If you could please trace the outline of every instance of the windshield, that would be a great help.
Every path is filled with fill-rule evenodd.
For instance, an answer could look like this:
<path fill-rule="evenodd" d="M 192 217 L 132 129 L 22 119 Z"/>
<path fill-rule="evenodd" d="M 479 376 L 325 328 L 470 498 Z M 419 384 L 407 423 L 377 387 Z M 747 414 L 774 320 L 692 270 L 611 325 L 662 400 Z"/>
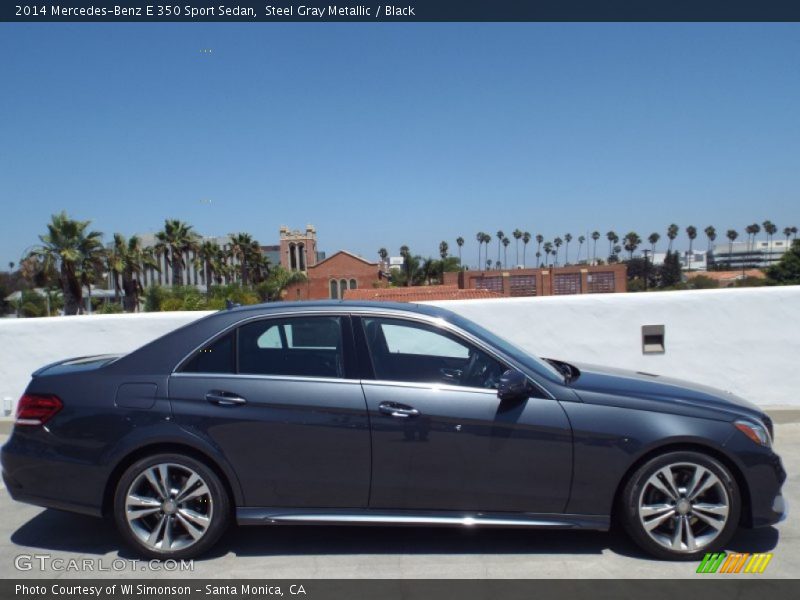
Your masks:
<path fill-rule="evenodd" d="M 473 334 L 482 340 L 494 346 L 524 366 L 538 374 L 552 381 L 563 384 L 565 379 L 563 374 L 551 364 L 534 356 L 525 350 L 475 323 L 458 315 L 448 316 L 450 321 L 454 324 Z"/>

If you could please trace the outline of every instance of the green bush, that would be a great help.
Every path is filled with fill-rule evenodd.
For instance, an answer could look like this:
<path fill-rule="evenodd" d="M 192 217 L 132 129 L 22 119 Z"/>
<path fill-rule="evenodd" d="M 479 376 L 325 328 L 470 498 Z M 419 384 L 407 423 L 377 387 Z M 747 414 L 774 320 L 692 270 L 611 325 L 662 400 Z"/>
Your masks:
<path fill-rule="evenodd" d="M 183 310 L 183 301 L 181 298 L 173 297 L 168 297 L 161 300 L 160 305 L 160 311 L 178 311 Z"/>
<path fill-rule="evenodd" d="M 45 316 L 45 308 L 33 302 L 23 302 L 20 308 L 20 315 L 27 318 L 36 317 L 40 317 Z"/>
<path fill-rule="evenodd" d="M 162 310 L 162 303 L 166 297 L 166 291 L 160 286 L 155 285 L 147 288 L 145 292 L 145 303 L 144 310 L 147 312 L 156 312 Z"/>
<path fill-rule="evenodd" d="M 689 289 L 714 289 L 719 288 L 719 282 L 714 279 L 704 275 L 698 275 L 688 280 L 688 285 Z"/>
<path fill-rule="evenodd" d="M 124 312 L 121 304 L 112 302 L 106 302 L 99 307 L 96 312 L 99 314 L 119 314 Z"/>

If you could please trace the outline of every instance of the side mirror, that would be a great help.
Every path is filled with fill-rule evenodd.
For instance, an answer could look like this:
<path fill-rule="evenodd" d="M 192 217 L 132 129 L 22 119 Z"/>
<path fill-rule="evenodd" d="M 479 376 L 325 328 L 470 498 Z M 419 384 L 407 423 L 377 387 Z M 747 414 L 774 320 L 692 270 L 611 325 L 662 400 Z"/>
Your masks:
<path fill-rule="evenodd" d="M 528 381 L 526 376 L 518 370 L 510 369 L 503 373 L 498 383 L 497 394 L 498 398 L 502 401 L 524 400 L 529 397 L 530 390 Z"/>

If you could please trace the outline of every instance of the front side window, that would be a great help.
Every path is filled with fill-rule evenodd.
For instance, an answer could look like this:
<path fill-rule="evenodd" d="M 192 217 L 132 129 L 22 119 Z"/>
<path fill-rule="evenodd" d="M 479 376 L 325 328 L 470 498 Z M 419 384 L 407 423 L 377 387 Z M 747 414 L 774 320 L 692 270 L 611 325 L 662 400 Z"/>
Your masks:
<path fill-rule="evenodd" d="M 341 321 L 339 317 L 330 317 L 320 316 L 262 320 L 242 325 L 238 331 L 238 372 L 244 374 L 281 375 L 340 378 L 344 376 L 342 350 Z"/>
<path fill-rule="evenodd" d="M 496 388 L 500 377 L 507 368 L 481 350 L 448 333 L 431 326 L 397 319 L 375 318 L 363 318 L 363 325 L 376 379 L 382 380 L 427 383 L 440 383 L 470 387 L 487 388 Z"/>

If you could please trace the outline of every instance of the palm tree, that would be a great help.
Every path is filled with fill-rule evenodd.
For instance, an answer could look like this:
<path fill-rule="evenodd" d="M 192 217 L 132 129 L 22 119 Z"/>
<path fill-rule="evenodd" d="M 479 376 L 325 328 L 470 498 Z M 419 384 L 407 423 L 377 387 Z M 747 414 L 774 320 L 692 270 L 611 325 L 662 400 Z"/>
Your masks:
<path fill-rule="evenodd" d="M 63 294 L 65 315 L 76 315 L 80 309 L 82 302 L 82 284 L 89 277 L 83 273 L 84 268 L 92 268 L 92 263 L 102 255 L 101 233 L 96 231 L 87 231 L 90 221 L 81 221 L 70 219 L 65 211 L 51 217 L 51 222 L 47 225 L 48 233 L 39 236 L 42 245 L 33 249 L 28 256 L 36 261 L 41 272 L 55 274 Z"/>
<path fill-rule="evenodd" d="M 212 241 L 206 240 L 201 243 L 196 252 L 195 263 L 194 267 L 203 273 L 203 280 L 206 287 L 206 295 L 210 296 L 212 282 L 221 269 L 222 265 L 223 251 L 217 243 Z"/>
<path fill-rule="evenodd" d="M 715 241 L 717 236 L 715 228 L 712 226 L 708 226 L 703 230 L 708 239 L 707 253 L 711 253 L 711 244 Z"/>
<path fill-rule="evenodd" d="M 545 254 L 545 267 L 549 266 L 548 265 L 550 255 L 553 250 L 553 246 L 551 242 L 547 241 L 549 242 L 545 242 L 543 247 Z"/>
<path fill-rule="evenodd" d="M 749 253 L 754 253 L 755 247 L 756 237 L 761 230 L 761 227 L 758 223 L 754 223 L 745 229 L 749 235 Z"/>
<path fill-rule="evenodd" d="M 486 260 L 488 270 L 491 269 L 491 260 L 488 259 L 488 255 L 489 245 L 491 243 L 492 239 L 491 235 L 487 233 L 483 233 L 483 242 L 486 246 L 484 256 Z"/>
<path fill-rule="evenodd" d="M 785 227 L 783 230 L 783 235 L 785 235 L 787 247 L 789 243 L 789 239 L 792 234 L 792 228 L 790 227 Z M 13 263 L 10 263 L 11 268 L 13 271 Z"/>
<path fill-rule="evenodd" d="M 516 265 L 519 266 L 519 241 L 524 233 L 518 228 L 513 231 L 512 235 L 515 239 L 516 257 Z"/>
<path fill-rule="evenodd" d="M 381 262 L 385 263 L 388 257 L 388 251 L 385 247 L 381 247 L 378 252 Z"/>
<path fill-rule="evenodd" d="M 505 237 L 504 237 L 502 241 L 503 247 L 504 247 L 503 252 L 503 268 L 507 268 L 507 247 L 509 246 L 510 242 L 509 238 Z"/>
<path fill-rule="evenodd" d="M 691 225 L 686 228 L 686 232 L 689 239 L 688 263 L 687 266 L 688 270 L 691 271 L 691 266 L 693 255 L 693 243 L 697 236 L 697 228 Z"/>
<path fill-rule="evenodd" d="M 651 245 L 651 250 L 653 255 L 655 255 L 656 247 L 656 245 L 660 239 L 660 234 L 656 232 L 654 232 L 649 235 L 648 240 L 648 241 Z"/>
<path fill-rule="evenodd" d="M 541 264 L 539 260 L 539 259 L 541 255 L 541 247 L 544 240 L 544 239 L 543 235 L 539 234 L 537 234 L 535 238 L 537 243 L 537 254 L 536 252 L 537 260 L 537 268 Z"/>
<path fill-rule="evenodd" d="M 596 230 L 592 232 L 591 237 L 593 241 L 593 256 L 592 263 L 596 265 L 596 250 L 597 242 L 600 238 L 601 236 L 600 232 Z"/>
<path fill-rule="evenodd" d="M 580 235 L 578 238 L 579 245 L 577 262 L 580 264 L 581 258 L 580 260 L 582 245 L 586 242 L 586 238 L 584 235 Z M 587 258 L 587 263 L 588 261 L 588 256 Z"/>
<path fill-rule="evenodd" d="M 795 240 L 795 242 L 797 238 L 796 238 L 798 230 L 797 226 L 793 226 L 790 228 L 793 236 L 793 240 Z"/>
<path fill-rule="evenodd" d="M 568 254 L 568 247 L 570 242 L 573 238 L 571 234 L 570 233 L 566 233 L 564 237 L 565 245 L 565 266 L 569 265 Z"/>
<path fill-rule="evenodd" d="M 672 252 L 673 243 L 679 233 L 679 229 L 678 225 L 673 223 L 668 227 L 667 232 L 667 236 L 669 240 L 668 248 L 668 252 Z"/>
<path fill-rule="evenodd" d="M 404 259 L 404 266 L 406 273 L 406 282 L 407 286 L 411 286 L 411 256 L 409 247 L 406 245 L 402 245 L 400 248 L 400 254 Z"/>
<path fill-rule="evenodd" d="M 767 240 L 770 246 L 772 241 L 773 236 L 778 230 L 777 226 L 773 224 L 770 220 L 765 220 L 763 223 L 763 227 L 765 232 L 767 236 Z"/>
<path fill-rule="evenodd" d="M 498 255 L 497 260 L 498 264 L 500 262 L 501 252 L 501 247 L 502 241 L 505 236 L 504 232 L 502 230 L 498 230 L 496 234 L 498 239 Z"/>
<path fill-rule="evenodd" d="M 440 267 L 441 275 L 439 282 L 443 284 L 444 276 L 445 261 L 447 259 L 449 247 L 446 241 L 441 241 L 439 245 L 439 251 L 441 259 L 439 267 Z"/>
<path fill-rule="evenodd" d="M 553 243 L 555 247 L 555 251 L 554 253 L 555 257 L 555 261 L 554 266 L 558 266 L 558 255 L 560 247 L 563 243 L 563 239 L 559 237 L 555 237 L 557 238 L 554 238 Z"/>
<path fill-rule="evenodd" d="M 618 235 L 612 230 L 607 232 L 606 236 L 609 242 L 609 258 L 613 253 L 613 247 L 619 240 Z"/>
<path fill-rule="evenodd" d="M 738 238 L 738 232 L 732 229 L 728 229 L 726 233 L 726 237 L 728 238 L 729 242 L 729 247 L 728 268 L 730 269 L 731 265 L 732 255 L 732 245 L 734 241 Z"/>
<path fill-rule="evenodd" d="M 192 231 L 192 226 L 182 221 L 175 219 L 167 219 L 163 230 L 156 233 L 156 241 L 155 250 L 160 255 L 164 255 L 167 263 L 172 270 L 172 286 L 178 286 L 183 285 L 183 272 L 185 265 L 185 254 L 196 248 L 198 237 L 196 233 Z"/>
<path fill-rule="evenodd" d="M 86 287 L 88 296 L 88 309 L 91 314 L 91 287 L 102 275 L 106 262 L 106 256 L 107 252 L 102 243 L 100 238 L 102 234 L 97 237 L 86 237 L 82 238 L 80 246 L 80 252 L 82 257 L 80 268 L 80 281 L 81 285 Z M 82 313 L 83 307 L 80 308 Z"/>
<path fill-rule="evenodd" d="M 251 264 L 255 262 L 260 254 L 260 247 L 250 234 L 243 232 L 236 234 L 230 234 L 230 249 L 231 257 L 238 262 L 240 273 L 240 282 L 243 287 L 250 283 L 249 271 Z"/>
<path fill-rule="evenodd" d="M 478 256 L 477 269 L 480 270 L 482 265 L 481 260 L 481 252 L 482 246 L 484 242 L 485 233 L 481 231 L 476 234 L 476 239 L 478 243 Z"/>
<path fill-rule="evenodd" d="M 632 231 L 625 235 L 624 242 L 624 247 L 629 253 L 629 260 L 632 260 L 633 256 L 633 253 L 638 247 L 641 243 L 641 239 L 637 233 Z"/>
<path fill-rule="evenodd" d="M 127 240 L 122 234 L 116 233 L 111 251 L 109 253 L 108 267 L 113 276 L 116 293 L 120 288 L 124 291 L 123 307 L 126 312 L 136 312 L 139 307 L 139 298 L 143 290 L 141 279 L 146 268 L 158 269 L 158 265 L 152 248 L 143 246 L 138 236 L 133 236 Z"/>
<path fill-rule="evenodd" d="M 465 242 L 464 238 L 459 236 L 456 240 L 456 243 L 458 247 L 459 259 L 459 264 L 461 267 L 462 263 L 462 246 L 463 246 Z"/>
<path fill-rule="evenodd" d="M 526 252 L 528 243 L 531 241 L 531 234 L 525 230 L 522 237 L 523 243 L 523 267 L 527 266 L 526 265 Z"/>

